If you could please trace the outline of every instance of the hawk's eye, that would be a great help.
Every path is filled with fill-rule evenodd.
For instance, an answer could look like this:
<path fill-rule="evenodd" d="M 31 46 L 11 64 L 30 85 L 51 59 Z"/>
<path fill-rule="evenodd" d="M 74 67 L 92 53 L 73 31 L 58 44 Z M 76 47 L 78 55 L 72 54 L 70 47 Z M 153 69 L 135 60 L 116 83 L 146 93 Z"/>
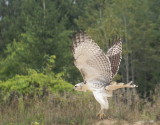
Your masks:
<path fill-rule="evenodd" d="M 77 85 L 74 86 L 77 87 Z"/>

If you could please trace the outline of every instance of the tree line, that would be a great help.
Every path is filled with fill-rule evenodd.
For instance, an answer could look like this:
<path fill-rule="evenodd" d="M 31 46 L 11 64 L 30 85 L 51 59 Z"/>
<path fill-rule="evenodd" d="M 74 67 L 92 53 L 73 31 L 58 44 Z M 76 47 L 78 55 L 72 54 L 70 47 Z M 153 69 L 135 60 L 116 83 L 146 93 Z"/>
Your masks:
<path fill-rule="evenodd" d="M 1 84 L 5 84 L 13 79 L 18 77 L 16 75 L 25 76 L 29 76 L 29 71 L 33 71 L 45 75 L 54 74 L 54 78 L 57 79 L 56 74 L 64 74 L 60 76 L 63 80 L 73 84 L 80 82 L 82 78 L 79 72 L 73 64 L 73 57 L 70 48 L 72 44 L 71 37 L 73 33 L 82 30 L 86 31 L 101 47 L 106 52 L 109 47 L 109 40 L 112 40 L 117 34 L 121 36 L 123 40 L 123 57 L 119 72 L 115 79 L 119 81 L 128 82 L 132 80 L 139 86 L 138 90 L 143 93 L 147 92 L 155 88 L 156 85 L 160 83 L 160 66 L 159 68 L 160 60 L 160 17 L 159 15 L 160 11 L 160 0 L 133 0 L 84 0 L 0 0 L 0 75 Z"/>

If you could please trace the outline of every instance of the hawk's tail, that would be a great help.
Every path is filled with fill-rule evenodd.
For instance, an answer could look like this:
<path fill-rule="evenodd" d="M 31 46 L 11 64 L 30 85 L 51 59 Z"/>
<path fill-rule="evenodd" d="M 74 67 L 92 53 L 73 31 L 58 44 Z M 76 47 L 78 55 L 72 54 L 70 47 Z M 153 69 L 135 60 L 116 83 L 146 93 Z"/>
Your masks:
<path fill-rule="evenodd" d="M 130 81 L 130 82 L 126 84 L 122 83 L 118 83 L 114 81 L 112 81 L 110 85 L 106 86 L 106 88 L 104 89 L 109 90 L 111 91 L 116 90 L 120 88 L 134 88 L 139 86 L 136 85 L 132 83 L 134 82 Z"/>

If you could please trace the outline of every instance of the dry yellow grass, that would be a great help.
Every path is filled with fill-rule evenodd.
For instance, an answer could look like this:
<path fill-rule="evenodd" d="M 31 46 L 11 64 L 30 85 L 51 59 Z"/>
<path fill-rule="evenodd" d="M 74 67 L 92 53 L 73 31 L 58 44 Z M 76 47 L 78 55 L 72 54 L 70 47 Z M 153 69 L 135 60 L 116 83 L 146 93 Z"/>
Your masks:
<path fill-rule="evenodd" d="M 136 93 L 135 89 L 130 89 L 126 90 L 119 90 L 115 92 L 113 98 L 109 98 L 110 104 L 110 109 L 106 113 L 109 118 L 111 119 L 107 120 L 107 119 L 100 121 L 96 118 L 96 114 L 100 107 L 96 101 L 91 93 L 82 93 L 84 92 L 74 93 L 53 94 L 43 97 L 37 97 L 31 98 L 27 97 L 15 98 L 7 103 L 0 105 L 0 125 L 57 125 L 89 125 L 94 124 L 101 125 L 107 125 L 107 123 L 111 125 L 124 125 L 130 124 L 137 125 L 143 121 L 149 121 L 153 120 L 158 122 L 160 113 L 160 90 L 156 89 L 154 94 L 151 95 L 149 101 L 147 97 L 143 99 L 139 98 L 138 94 Z M 151 122 L 146 124 L 152 124 Z M 156 124 L 156 122 L 153 123 Z"/>

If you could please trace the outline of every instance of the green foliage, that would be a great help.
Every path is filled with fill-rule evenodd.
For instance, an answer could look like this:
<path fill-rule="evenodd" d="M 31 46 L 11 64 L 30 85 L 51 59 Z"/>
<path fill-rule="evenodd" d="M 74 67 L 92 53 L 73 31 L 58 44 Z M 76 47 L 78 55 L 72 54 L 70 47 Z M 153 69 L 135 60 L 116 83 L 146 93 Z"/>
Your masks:
<path fill-rule="evenodd" d="M 31 97 L 38 96 L 42 96 L 46 95 L 50 92 L 57 92 L 72 91 L 73 87 L 72 85 L 62 79 L 62 73 L 58 74 L 51 73 L 47 75 L 43 73 L 37 73 L 35 70 L 31 69 L 29 70 L 28 71 L 28 75 L 17 75 L 12 78 L 7 80 L 8 81 L 0 81 L 0 97 L 1 101 L 4 101 L 10 98 L 13 98 L 10 96 L 27 96 Z"/>
<path fill-rule="evenodd" d="M 160 19 L 159 15 L 160 11 L 159 6 L 159 1 L 157 0 L 152 1 L 148 0 L 117 0 L 93 0 L 95 1 L 87 0 L 45 0 L 40 1 L 34 0 L 0 0 L 0 50 L 1 54 L 0 59 L 0 80 L 4 80 L 11 79 L 17 75 L 24 76 L 28 75 L 28 69 L 34 69 L 36 72 L 49 74 L 53 72 L 58 73 L 63 72 L 64 74 L 63 78 L 68 81 L 74 84 L 82 80 L 79 72 L 73 64 L 73 60 L 70 47 L 71 45 L 71 41 L 70 37 L 73 32 L 79 30 L 79 29 L 87 31 L 105 52 L 110 47 L 108 41 L 118 34 L 123 38 L 123 59 L 121 64 L 119 73 L 116 79 L 125 82 L 132 80 L 137 84 L 139 84 L 139 90 L 144 93 L 154 88 L 156 84 L 159 84 L 160 78 L 159 58 L 160 48 L 159 36 Z M 52 62 L 52 58 L 56 58 L 56 62 Z"/>
<path fill-rule="evenodd" d="M 8 4 L 11 7 L 6 6 L 2 6 L 2 10 L 3 14 L 0 23 L 2 30 L 0 38 L 2 38 L 1 42 L 6 44 L 3 47 L 3 51 L 1 56 L 0 69 L 0 79 L 3 80 L 13 77 L 17 74 L 21 75 L 27 74 L 27 69 L 29 68 L 34 69 L 39 72 L 43 72 L 43 70 L 46 70 L 46 64 L 51 55 L 56 55 L 56 61 L 53 66 L 50 70 L 57 73 L 65 71 L 67 75 L 64 77 L 67 79 L 73 79 L 72 74 L 71 77 L 67 77 L 70 73 L 74 73 L 70 67 L 73 66 L 71 62 L 70 40 L 69 36 L 72 32 L 66 26 L 69 19 L 67 18 L 67 14 L 64 10 L 63 15 L 58 11 L 60 11 L 58 6 L 61 6 L 58 1 L 53 1 L 47 0 L 38 2 L 33 0 L 25 0 L 18 3 L 19 7 L 13 11 L 15 13 L 12 15 L 10 15 L 10 10 L 14 9 L 15 5 L 16 5 L 17 1 L 13 1 Z M 21 30 L 14 28 L 14 26 L 12 30 L 16 30 L 18 32 L 11 31 L 5 29 L 12 27 L 12 24 L 19 29 L 20 26 Z M 18 21 L 16 26 L 12 20 L 13 20 Z M 5 5 L 5 1 L 1 2 Z M 4 21 L 8 18 L 8 21 Z M 71 3 L 69 1 L 68 5 Z M 5 33 L 7 35 L 2 35 Z M 18 49 L 21 48 L 21 50 Z"/>
<path fill-rule="evenodd" d="M 3 58 L 1 59 L 0 64 L 0 79 L 2 80 L 10 78 L 17 74 L 22 74 L 26 73 L 27 64 L 26 63 L 26 58 L 27 58 L 29 53 L 26 53 L 28 52 L 24 50 L 28 47 L 27 46 L 25 43 L 21 42 L 15 42 L 15 41 L 11 44 L 9 44 L 8 43 L 7 48 L 4 53 L 8 56 L 7 57 L 3 59 Z"/>

